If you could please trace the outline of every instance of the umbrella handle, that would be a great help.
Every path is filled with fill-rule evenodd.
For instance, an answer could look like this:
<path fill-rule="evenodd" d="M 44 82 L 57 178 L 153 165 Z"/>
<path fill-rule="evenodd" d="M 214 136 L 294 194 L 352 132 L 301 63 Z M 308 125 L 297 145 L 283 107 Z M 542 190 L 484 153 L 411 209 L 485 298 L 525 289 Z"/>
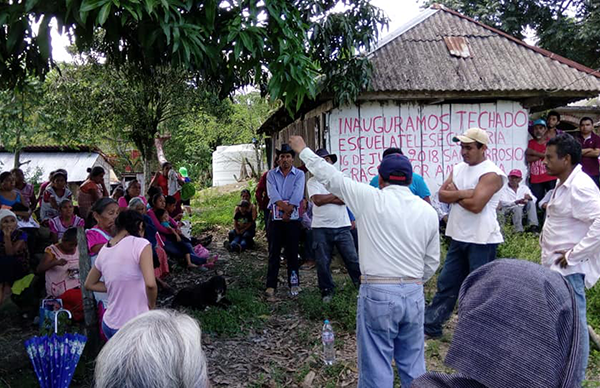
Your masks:
<path fill-rule="evenodd" d="M 58 331 L 58 318 L 59 314 L 63 312 L 68 314 L 69 319 L 73 318 L 72 317 L 72 315 L 70 311 L 66 309 L 61 308 L 55 312 L 54 321 L 54 331 L 56 335 Z"/>

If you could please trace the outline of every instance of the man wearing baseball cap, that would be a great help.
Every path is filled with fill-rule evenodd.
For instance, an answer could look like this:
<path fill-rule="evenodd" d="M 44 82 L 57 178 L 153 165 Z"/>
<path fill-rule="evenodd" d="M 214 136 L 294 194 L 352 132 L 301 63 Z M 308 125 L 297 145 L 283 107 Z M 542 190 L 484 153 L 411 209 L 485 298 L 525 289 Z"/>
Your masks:
<path fill-rule="evenodd" d="M 451 316 L 463 281 L 473 270 L 495 259 L 497 246 L 503 239 L 497 219 L 497 209 L 500 197 L 500 191 L 507 180 L 506 176 L 494 163 L 487 159 L 485 154 L 489 140 L 487 133 L 479 128 L 471 128 L 461 135 L 454 137 L 453 141 L 460 142 L 462 162 L 455 165 L 453 171 L 443 184 L 438 193 L 440 202 L 452 204 L 447 223 L 446 234 L 451 240 L 443 268 L 438 278 L 437 292 L 425 313 L 425 334 L 430 338 L 437 338 L 442 336 L 442 326 Z"/>
<path fill-rule="evenodd" d="M 524 231 L 523 224 L 523 215 L 526 214 L 532 232 L 539 232 L 539 226 L 536 208 L 536 198 L 532 193 L 529 187 L 520 184 L 522 181 L 522 172 L 518 169 L 512 169 L 508 175 L 508 183 L 502 188 L 500 199 L 500 212 L 505 215 L 511 215 L 514 228 L 516 232 L 520 233 Z"/>
<path fill-rule="evenodd" d="M 409 186 L 412 180 L 412 167 L 409 160 L 403 155 L 393 154 L 386 156 L 379 167 L 379 189 L 352 180 L 307 148 L 302 137 L 292 136 L 289 142 L 318 182 L 324 185 L 328 191 L 343 201 L 354 213 L 359 233 L 359 262 L 362 275 L 357 310 L 357 337 L 359 378 L 358 387 L 392 387 L 395 379 L 390 360 L 395 359 L 402 386 L 409 387 L 414 379 L 425 372 L 423 318 L 424 305 L 423 284 L 433 275 L 439 264 L 439 238 L 437 213 L 430 205 L 411 193 Z"/>
<path fill-rule="evenodd" d="M 529 170 L 530 174 L 529 181 L 529 186 L 534 196 L 539 199 L 543 199 L 547 192 L 555 188 L 556 181 L 556 177 L 547 174 L 545 166 L 543 162 L 545 155 L 547 141 L 550 138 L 545 119 L 536 119 L 533 124 L 533 138 L 529 140 L 527 148 L 525 153 L 526 157 L 526 161 L 529 165 Z"/>
<path fill-rule="evenodd" d="M 313 176 L 307 183 L 308 198 L 314 203 L 311 229 L 312 229 L 314 252 L 317 265 L 318 283 L 324 303 L 331 301 L 335 287 L 330 269 L 331 258 L 335 246 L 342 258 L 350 276 L 354 284 L 358 287 L 360 279 L 360 271 L 357 253 L 351 231 L 351 224 L 348 212 L 344 202 L 325 188 L 326 187 Z M 332 166 L 337 160 L 337 155 L 329 153 L 326 149 L 322 148 L 314 152 Z"/>

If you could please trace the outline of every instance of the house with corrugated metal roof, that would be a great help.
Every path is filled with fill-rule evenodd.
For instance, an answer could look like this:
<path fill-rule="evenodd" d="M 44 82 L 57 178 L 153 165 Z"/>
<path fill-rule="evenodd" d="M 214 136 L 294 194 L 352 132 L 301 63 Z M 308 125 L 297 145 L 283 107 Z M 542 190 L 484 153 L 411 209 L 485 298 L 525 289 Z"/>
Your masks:
<path fill-rule="evenodd" d="M 120 183 L 107 156 L 97 148 L 84 146 L 71 147 L 59 146 L 29 146 L 21 149 L 20 158 L 21 168 L 25 175 L 26 179 L 30 180 L 34 177 L 40 181 L 45 181 L 51 172 L 61 168 L 67 170 L 68 176 L 68 183 L 75 196 L 77 192 L 79 184 L 86 180 L 88 175 L 87 169 L 97 166 L 101 166 L 107 172 L 104 177 L 106 187 Z M 1 147 L 0 152 L 0 171 L 10 171 L 14 165 L 14 153 L 7 151 Z"/>
<path fill-rule="evenodd" d="M 413 164 L 414 171 L 422 175 L 434 193 L 457 162 L 461 162 L 460 147 L 451 140 L 454 136 L 476 126 L 485 129 L 491 138 L 487 156 L 506 172 L 514 168 L 526 170 L 525 157 L 530 113 L 564 105 L 577 100 L 597 96 L 600 92 L 600 73 L 568 59 L 531 45 L 443 6 L 436 5 L 423 12 L 382 41 L 368 55 L 373 65 L 371 87 L 360 94 L 355 105 L 335 107 L 329 97 L 325 95 L 305 104 L 293 118 L 283 108 L 274 113 L 259 130 L 271 136 L 269 149 L 277 148 L 295 134 L 303 135 L 311 148 L 325 147 L 338 155 L 339 168 L 355 180 L 366 182 L 376 175 L 382 152 L 389 147 L 401 147 Z"/>

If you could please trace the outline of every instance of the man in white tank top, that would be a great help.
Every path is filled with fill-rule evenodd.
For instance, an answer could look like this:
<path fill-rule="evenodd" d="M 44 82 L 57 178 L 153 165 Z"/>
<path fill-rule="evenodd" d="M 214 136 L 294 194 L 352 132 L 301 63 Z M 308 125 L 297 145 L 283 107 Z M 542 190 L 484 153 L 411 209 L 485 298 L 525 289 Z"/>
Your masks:
<path fill-rule="evenodd" d="M 470 128 L 462 135 L 452 139 L 456 142 L 460 141 L 462 157 L 464 161 L 456 165 L 448 178 L 441 187 L 438 194 L 441 202 L 452 204 L 448 219 L 446 234 L 451 240 L 443 268 L 438 278 L 437 286 L 438 290 L 431 303 L 427 308 L 425 314 L 425 334 L 431 338 L 439 338 L 442 334 L 442 326 L 452 314 L 463 280 L 475 269 L 495 259 L 497 246 L 503 239 L 496 216 L 496 210 L 499 204 L 500 192 L 507 180 L 506 175 L 492 162 L 486 158 L 485 154 L 489 140 L 487 133 L 479 128 Z"/>

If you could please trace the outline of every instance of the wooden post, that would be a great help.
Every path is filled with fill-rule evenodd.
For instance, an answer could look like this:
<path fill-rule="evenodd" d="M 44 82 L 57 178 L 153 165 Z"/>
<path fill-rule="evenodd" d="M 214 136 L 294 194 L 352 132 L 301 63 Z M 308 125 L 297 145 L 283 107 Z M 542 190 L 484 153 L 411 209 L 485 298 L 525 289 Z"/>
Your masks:
<path fill-rule="evenodd" d="M 85 334 L 88 339 L 86 348 L 90 349 L 94 357 L 99 351 L 100 340 L 96 309 L 96 303 L 94 297 L 93 292 L 85 289 L 84 284 L 89 272 L 91 268 L 91 261 L 88 252 L 88 245 L 84 227 L 78 227 L 77 237 L 79 254 L 79 269 L 84 312 Z"/>
<path fill-rule="evenodd" d="M 591 325 L 588 325 L 588 330 L 590 338 L 591 343 L 599 350 L 600 350 L 600 337 L 594 330 Z"/>

